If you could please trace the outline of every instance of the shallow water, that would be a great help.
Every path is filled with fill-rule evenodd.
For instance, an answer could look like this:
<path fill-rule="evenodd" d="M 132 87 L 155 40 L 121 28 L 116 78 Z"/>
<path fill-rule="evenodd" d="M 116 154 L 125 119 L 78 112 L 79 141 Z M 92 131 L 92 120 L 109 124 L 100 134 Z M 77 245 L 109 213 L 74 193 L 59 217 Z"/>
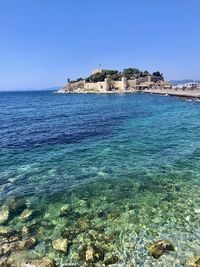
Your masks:
<path fill-rule="evenodd" d="M 183 101 L 175 97 L 144 94 L 126 94 L 62 95 L 49 92 L 22 92 L 18 93 L 0 93 L 0 195 L 1 205 L 7 205 L 12 209 L 13 202 L 21 201 L 26 209 L 33 211 L 33 215 L 25 221 L 20 218 L 21 209 L 10 216 L 6 223 L 20 236 L 24 225 L 32 230 L 27 235 L 37 237 L 37 245 L 31 249 L 31 257 L 47 256 L 56 260 L 57 266 L 81 266 L 85 260 L 80 255 L 85 245 L 94 244 L 103 250 L 103 259 L 96 262 L 93 266 L 104 266 L 106 260 L 113 255 L 119 258 L 114 266 L 190 266 L 188 262 L 194 256 L 200 255 L 200 155 L 200 105 L 196 102 Z M 175 250 L 164 255 L 158 259 L 154 259 L 147 251 L 148 244 L 158 239 L 168 239 L 173 243 Z M 67 253 L 57 252 L 52 246 L 51 241 L 61 237 L 68 238 L 70 245 Z M 61 215 L 60 210 L 67 203 L 68 211 Z"/>

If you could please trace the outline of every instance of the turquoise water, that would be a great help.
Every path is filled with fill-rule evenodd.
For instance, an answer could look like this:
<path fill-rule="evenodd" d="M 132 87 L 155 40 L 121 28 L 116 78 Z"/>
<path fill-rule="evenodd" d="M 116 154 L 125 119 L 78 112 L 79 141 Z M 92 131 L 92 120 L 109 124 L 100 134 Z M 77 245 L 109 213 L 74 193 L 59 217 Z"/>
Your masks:
<path fill-rule="evenodd" d="M 12 229 L 15 236 L 22 238 L 33 236 L 37 238 L 37 244 L 27 251 L 33 259 L 45 256 L 56 261 L 57 266 L 88 266 L 82 252 L 87 246 L 92 244 L 102 250 L 102 256 L 93 266 L 105 266 L 105 262 L 113 256 L 116 260 L 113 266 L 191 266 L 189 263 L 193 257 L 200 255 L 200 122 L 200 103 L 185 101 L 173 97 L 144 94 L 116 94 L 62 95 L 49 92 L 21 92 L 19 93 L 0 93 L 0 194 L 1 206 L 10 208 L 10 216 L 4 224 Z M 167 253 L 158 259 L 154 259 L 148 252 L 147 245 L 160 239 L 169 239 L 173 244 L 176 251 Z M 66 253 L 56 251 L 52 246 L 52 241 L 63 237 L 70 243 Z M 22 221 L 21 214 L 26 208 L 33 213 L 28 219 Z M 24 227 L 30 228 L 26 236 L 23 231 Z M 64 214 L 59 210 L 64 206 Z"/>

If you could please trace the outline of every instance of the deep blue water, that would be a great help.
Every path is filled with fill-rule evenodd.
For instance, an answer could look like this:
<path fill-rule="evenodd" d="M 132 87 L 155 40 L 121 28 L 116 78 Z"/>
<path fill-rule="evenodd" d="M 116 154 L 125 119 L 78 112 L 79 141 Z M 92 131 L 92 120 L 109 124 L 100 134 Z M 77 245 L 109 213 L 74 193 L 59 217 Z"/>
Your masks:
<path fill-rule="evenodd" d="M 127 234 L 127 229 L 133 227 L 132 232 L 136 231 L 144 245 L 155 237 L 155 228 L 159 237 L 170 237 L 177 246 L 179 233 L 191 234 L 195 245 L 187 252 L 185 248 L 188 239 L 184 236 L 179 253 L 183 259 L 183 263 L 178 262 L 176 266 L 184 266 L 186 259 L 182 255 L 196 255 L 199 248 L 198 241 L 199 227 L 200 143 L 200 103 L 184 101 L 174 97 L 145 94 L 54 94 L 50 92 L 1 92 L 0 98 L 0 198 L 3 204 L 11 197 L 22 198 L 33 208 L 40 198 L 40 206 L 44 205 L 52 217 L 51 204 L 56 209 L 66 202 L 70 202 L 74 210 L 78 210 L 80 216 L 81 212 L 74 204 L 77 199 L 88 199 L 89 203 L 84 212 L 92 213 L 94 223 L 106 224 L 97 220 L 97 210 L 101 208 L 105 212 L 116 212 L 119 216 L 115 226 L 123 236 Z M 137 267 L 142 265 L 147 258 L 147 267 L 149 258 L 145 250 L 135 249 Z M 178 251 L 176 255 L 169 255 L 166 261 L 170 262 L 179 261 Z M 133 212 L 131 207 L 135 205 L 136 219 L 129 219 Z M 144 224 L 148 230 L 142 238 L 139 233 L 144 231 Z M 128 251 L 125 258 L 130 260 L 131 255 Z M 107 205 L 104 199 L 109 199 Z M 122 242 L 121 236 L 117 242 Z M 43 213 L 40 218 L 45 218 Z M 74 257 L 68 256 L 73 261 Z M 127 225 L 126 229 L 121 226 Z M 174 235 L 170 236 L 173 230 Z"/>

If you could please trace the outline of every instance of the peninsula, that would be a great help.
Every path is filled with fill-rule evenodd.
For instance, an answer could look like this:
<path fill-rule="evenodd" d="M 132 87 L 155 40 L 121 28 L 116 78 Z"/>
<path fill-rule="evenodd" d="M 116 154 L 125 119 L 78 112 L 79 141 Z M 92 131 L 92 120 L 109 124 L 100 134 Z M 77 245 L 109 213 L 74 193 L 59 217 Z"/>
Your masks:
<path fill-rule="evenodd" d="M 68 79 L 68 81 L 64 87 L 57 91 L 57 93 L 126 93 L 141 92 L 154 94 L 169 95 L 187 98 L 200 98 L 200 84 L 193 82 L 185 84 L 178 85 L 174 85 L 169 82 L 165 81 L 163 74 L 158 71 L 151 73 L 147 71 L 142 71 L 137 68 L 127 68 L 122 71 L 112 70 L 97 69 L 93 70 L 90 76 L 86 78 L 80 78 L 73 80 Z"/>

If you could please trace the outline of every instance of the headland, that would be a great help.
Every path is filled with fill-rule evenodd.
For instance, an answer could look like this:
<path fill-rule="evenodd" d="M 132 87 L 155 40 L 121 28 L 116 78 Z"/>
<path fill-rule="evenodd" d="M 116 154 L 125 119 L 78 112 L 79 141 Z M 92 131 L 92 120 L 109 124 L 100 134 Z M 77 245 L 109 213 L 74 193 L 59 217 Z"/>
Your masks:
<path fill-rule="evenodd" d="M 107 70 L 99 69 L 93 70 L 90 76 L 86 78 L 81 78 L 71 81 L 69 78 L 66 85 L 62 89 L 58 90 L 58 93 L 122 93 L 135 92 L 140 89 L 155 85 L 160 86 L 169 86 L 164 80 L 163 74 L 158 71 L 154 72 L 151 74 L 147 71 L 142 71 L 138 69 L 134 68 L 129 68 L 122 71 L 112 70 Z"/>
<path fill-rule="evenodd" d="M 154 94 L 168 95 L 181 97 L 188 98 L 200 98 L 200 84 L 194 82 L 181 85 L 175 85 L 165 80 L 163 74 L 158 71 L 151 73 L 147 71 L 142 71 L 136 68 L 127 68 L 122 71 L 97 69 L 93 70 L 90 76 L 86 78 L 80 78 L 73 80 L 68 79 L 68 81 L 63 88 L 59 89 L 56 93 L 74 93 L 83 94 L 96 93 L 100 94 L 119 93 L 129 93 L 142 92 Z"/>

